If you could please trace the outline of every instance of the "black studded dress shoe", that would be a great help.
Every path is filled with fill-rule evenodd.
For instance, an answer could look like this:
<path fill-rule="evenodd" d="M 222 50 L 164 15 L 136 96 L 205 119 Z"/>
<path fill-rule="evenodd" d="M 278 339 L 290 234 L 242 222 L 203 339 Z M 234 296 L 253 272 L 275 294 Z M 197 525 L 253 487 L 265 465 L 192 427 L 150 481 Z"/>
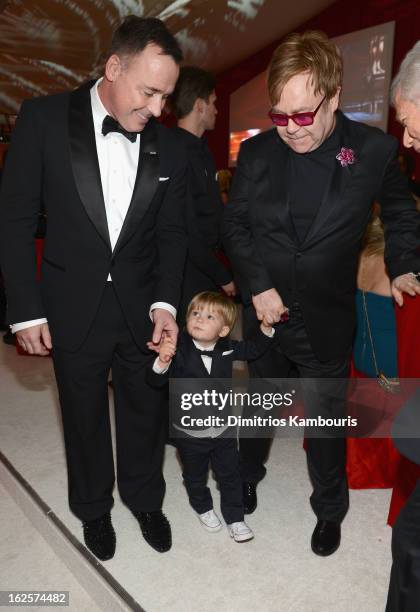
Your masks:
<path fill-rule="evenodd" d="M 83 523 L 84 540 L 87 547 L 97 558 L 103 561 L 111 559 L 114 555 L 116 546 L 116 537 L 114 529 L 112 525 L 110 512 L 109 512 L 96 519 L 84 522 Z"/>
<path fill-rule="evenodd" d="M 312 535 L 311 544 L 312 551 L 316 554 L 322 556 L 327 556 L 332 554 L 339 548 L 341 537 L 341 527 L 340 523 L 332 521 L 318 520 L 317 524 Z"/>
<path fill-rule="evenodd" d="M 243 482 L 243 496 L 244 514 L 252 514 L 255 510 L 257 506 L 257 502 L 256 485 L 248 482 Z"/>
<path fill-rule="evenodd" d="M 139 512 L 135 513 L 135 516 L 139 522 L 143 536 L 147 543 L 158 552 L 166 552 L 170 550 L 172 543 L 171 528 L 168 520 L 161 510 L 149 512 Z"/>

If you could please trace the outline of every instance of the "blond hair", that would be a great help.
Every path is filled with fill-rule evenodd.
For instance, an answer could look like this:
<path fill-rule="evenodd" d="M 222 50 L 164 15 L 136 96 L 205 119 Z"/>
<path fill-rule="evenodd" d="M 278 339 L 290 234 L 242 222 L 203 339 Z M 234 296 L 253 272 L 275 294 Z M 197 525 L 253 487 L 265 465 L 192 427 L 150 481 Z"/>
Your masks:
<path fill-rule="evenodd" d="M 383 255 L 385 247 L 384 228 L 382 223 L 379 217 L 374 217 L 368 225 L 362 240 L 362 255 L 366 256 Z"/>
<path fill-rule="evenodd" d="M 237 315 L 237 307 L 235 303 L 226 296 L 220 293 L 211 291 L 205 291 L 198 294 L 193 298 L 188 306 L 186 317 L 188 319 L 193 310 L 200 310 L 206 307 L 218 313 L 222 318 L 225 325 L 231 330 L 234 326 Z"/>
<path fill-rule="evenodd" d="M 222 169 L 217 171 L 217 178 L 220 191 L 224 191 L 228 192 L 229 191 L 232 178 L 232 174 L 229 169 Z"/>
<path fill-rule="evenodd" d="M 328 100 L 334 97 L 342 83 L 342 60 L 339 50 L 329 39 L 326 34 L 320 31 L 307 31 L 302 34 L 295 33 L 290 35 L 277 47 L 272 56 L 268 70 L 268 90 L 271 103 L 275 105 L 279 100 L 284 87 L 291 78 L 299 74 L 308 72 L 311 77 L 315 94 L 322 93 Z"/>

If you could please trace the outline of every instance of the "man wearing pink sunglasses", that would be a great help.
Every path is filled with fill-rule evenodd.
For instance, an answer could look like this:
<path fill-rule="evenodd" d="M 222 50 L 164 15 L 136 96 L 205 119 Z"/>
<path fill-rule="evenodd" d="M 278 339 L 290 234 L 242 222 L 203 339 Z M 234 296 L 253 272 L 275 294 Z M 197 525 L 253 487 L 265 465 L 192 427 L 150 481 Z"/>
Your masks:
<path fill-rule="evenodd" d="M 385 256 L 394 298 L 400 306 L 403 302 L 403 293 L 420 294 L 420 284 L 415 273 L 420 269 L 418 232 L 419 216 L 396 161 L 398 142 L 378 129 L 347 119 L 338 109 L 342 80 L 342 61 L 337 49 L 321 31 L 290 35 L 275 51 L 268 70 L 268 88 L 272 106 L 269 115 L 276 127 L 242 143 L 224 222 L 225 244 L 236 274 L 244 304 L 245 336 L 249 335 L 259 319 L 268 325 L 277 324 L 288 311 L 289 319 L 277 327 L 278 345 L 249 366 L 253 377 L 286 378 L 293 367 L 302 379 L 330 379 L 317 384 L 317 393 L 305 397 L 305 413 L 342 417 L 344 411 L 345 384 L 355 324 L 355 302 L 356 274 L 361 237 L 370 218 L 373 200 L 379 200 L 387 238 Z M 310 500 L 317 522 L 311 541 L 312 551 L 325 557 L 335 552 L 340 545 L 341 523 L 349 506 L 345 464 L 345 431 L 317 432 L 314 438 L 307 432 L 307 460 L 313 491 Z M 243 437 L 240 442 L 245 506 L 250 514 L 257 506 L 256 487 L 265 474 L 264 462 L 269 450 L 269 439 Z M 325 386 L 334 387 L 332 400 L 323 393 Z"/>

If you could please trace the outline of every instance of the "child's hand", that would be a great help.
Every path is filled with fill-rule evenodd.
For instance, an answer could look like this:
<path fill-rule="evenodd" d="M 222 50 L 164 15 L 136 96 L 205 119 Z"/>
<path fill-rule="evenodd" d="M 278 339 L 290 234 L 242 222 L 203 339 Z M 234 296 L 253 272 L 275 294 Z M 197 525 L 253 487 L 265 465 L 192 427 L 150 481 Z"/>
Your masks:
<path fill-rule="evenodd" d="M 172 337 L 168 334 L 164 332 L 162 335 L 161 340 L 157 343 L 152 342 L 154 341 L 147 341 L 146 344 L 149 350 L 150 350 L 158 354 L 159 354 L 161 345 L 163 341 L 167 336 Z"/>
<path fill-rule="evenodd" d="M 170 336 L 165 336 L 161 341 L 159 348 L 159 352 L 158 363 L 159 367 L 163 368 L 167 366 L 171 361 L 176 352 L 176 345 L 173 340 Z"/>

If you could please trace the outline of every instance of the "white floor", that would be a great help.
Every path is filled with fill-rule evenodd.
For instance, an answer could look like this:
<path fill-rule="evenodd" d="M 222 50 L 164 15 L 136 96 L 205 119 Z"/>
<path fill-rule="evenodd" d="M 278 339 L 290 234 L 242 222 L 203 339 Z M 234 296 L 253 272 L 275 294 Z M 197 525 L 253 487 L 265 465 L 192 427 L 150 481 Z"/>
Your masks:
<path fill-rule="evenodd" d="M 374 612 L 384 612 L 390 565 L 390 528 L 385 525 L 391 492 L 382 490 L 352 491 L 350 511 L 343 525 L 342 544 L 337 553 L 327 558 L 316 557 L 310 550 L 309 541 L 315 522 L 308 500 L 310 489 L 301 442 L 297 440 L 276 440 L 273 445 L 267 476 L 258 489 L 260 506 L 248 520 L 257 537 L 249 543 L 235 544 L 224 530 L 214 535 L 203 531 L 188 505 L 174 449 L 167 446 L 164 470 L 167 486 L 164 509 L 173 526 L 173 548 L 163 556 L 155 552 L 142 539 L 137 522 L 119 500 L 117 492 L 112 516 L 117 535 L 116 557 L 103 565 L 131 596 L 148 612 Z M 81 538 L 80 524 L 67 508 L 65 467 L 60 420 L 50 358 L 18 357 L 15 349 L 0 342 L 0 368 L 1 412 L 0 450 L 76 537 Z M 70 611 L 95 610 L 95 603 L 89 604 L 89 596 L 54 555 L 45 542 L 40 542 L 37 530 L 25 519 L 6 492 L 0 490 L 2 523 L 0 589 L 61 589 L 70 590 Z M 218 506 L 218 496 L 213 480 L 210 485 Z M 101 610 L 124 609 L 112 606 Z"/>
<path fill-rule="evenodd" d="M 43 590 L 60 591 L 68 591 L 70 604 L 69 608 L 78 612 L 95 612 L 100 610 L 90 596 L 80 585 L 61 559 L 54 553 L 48 544 L 34 527 L 16 503 L 8 494 L 5 488 L 0 485 L 0 520 L 2 527 L 0 557 L 1 570 L 0 590 L 15 591 L 23 590 L 28 591 L 39 591 Z"/>

